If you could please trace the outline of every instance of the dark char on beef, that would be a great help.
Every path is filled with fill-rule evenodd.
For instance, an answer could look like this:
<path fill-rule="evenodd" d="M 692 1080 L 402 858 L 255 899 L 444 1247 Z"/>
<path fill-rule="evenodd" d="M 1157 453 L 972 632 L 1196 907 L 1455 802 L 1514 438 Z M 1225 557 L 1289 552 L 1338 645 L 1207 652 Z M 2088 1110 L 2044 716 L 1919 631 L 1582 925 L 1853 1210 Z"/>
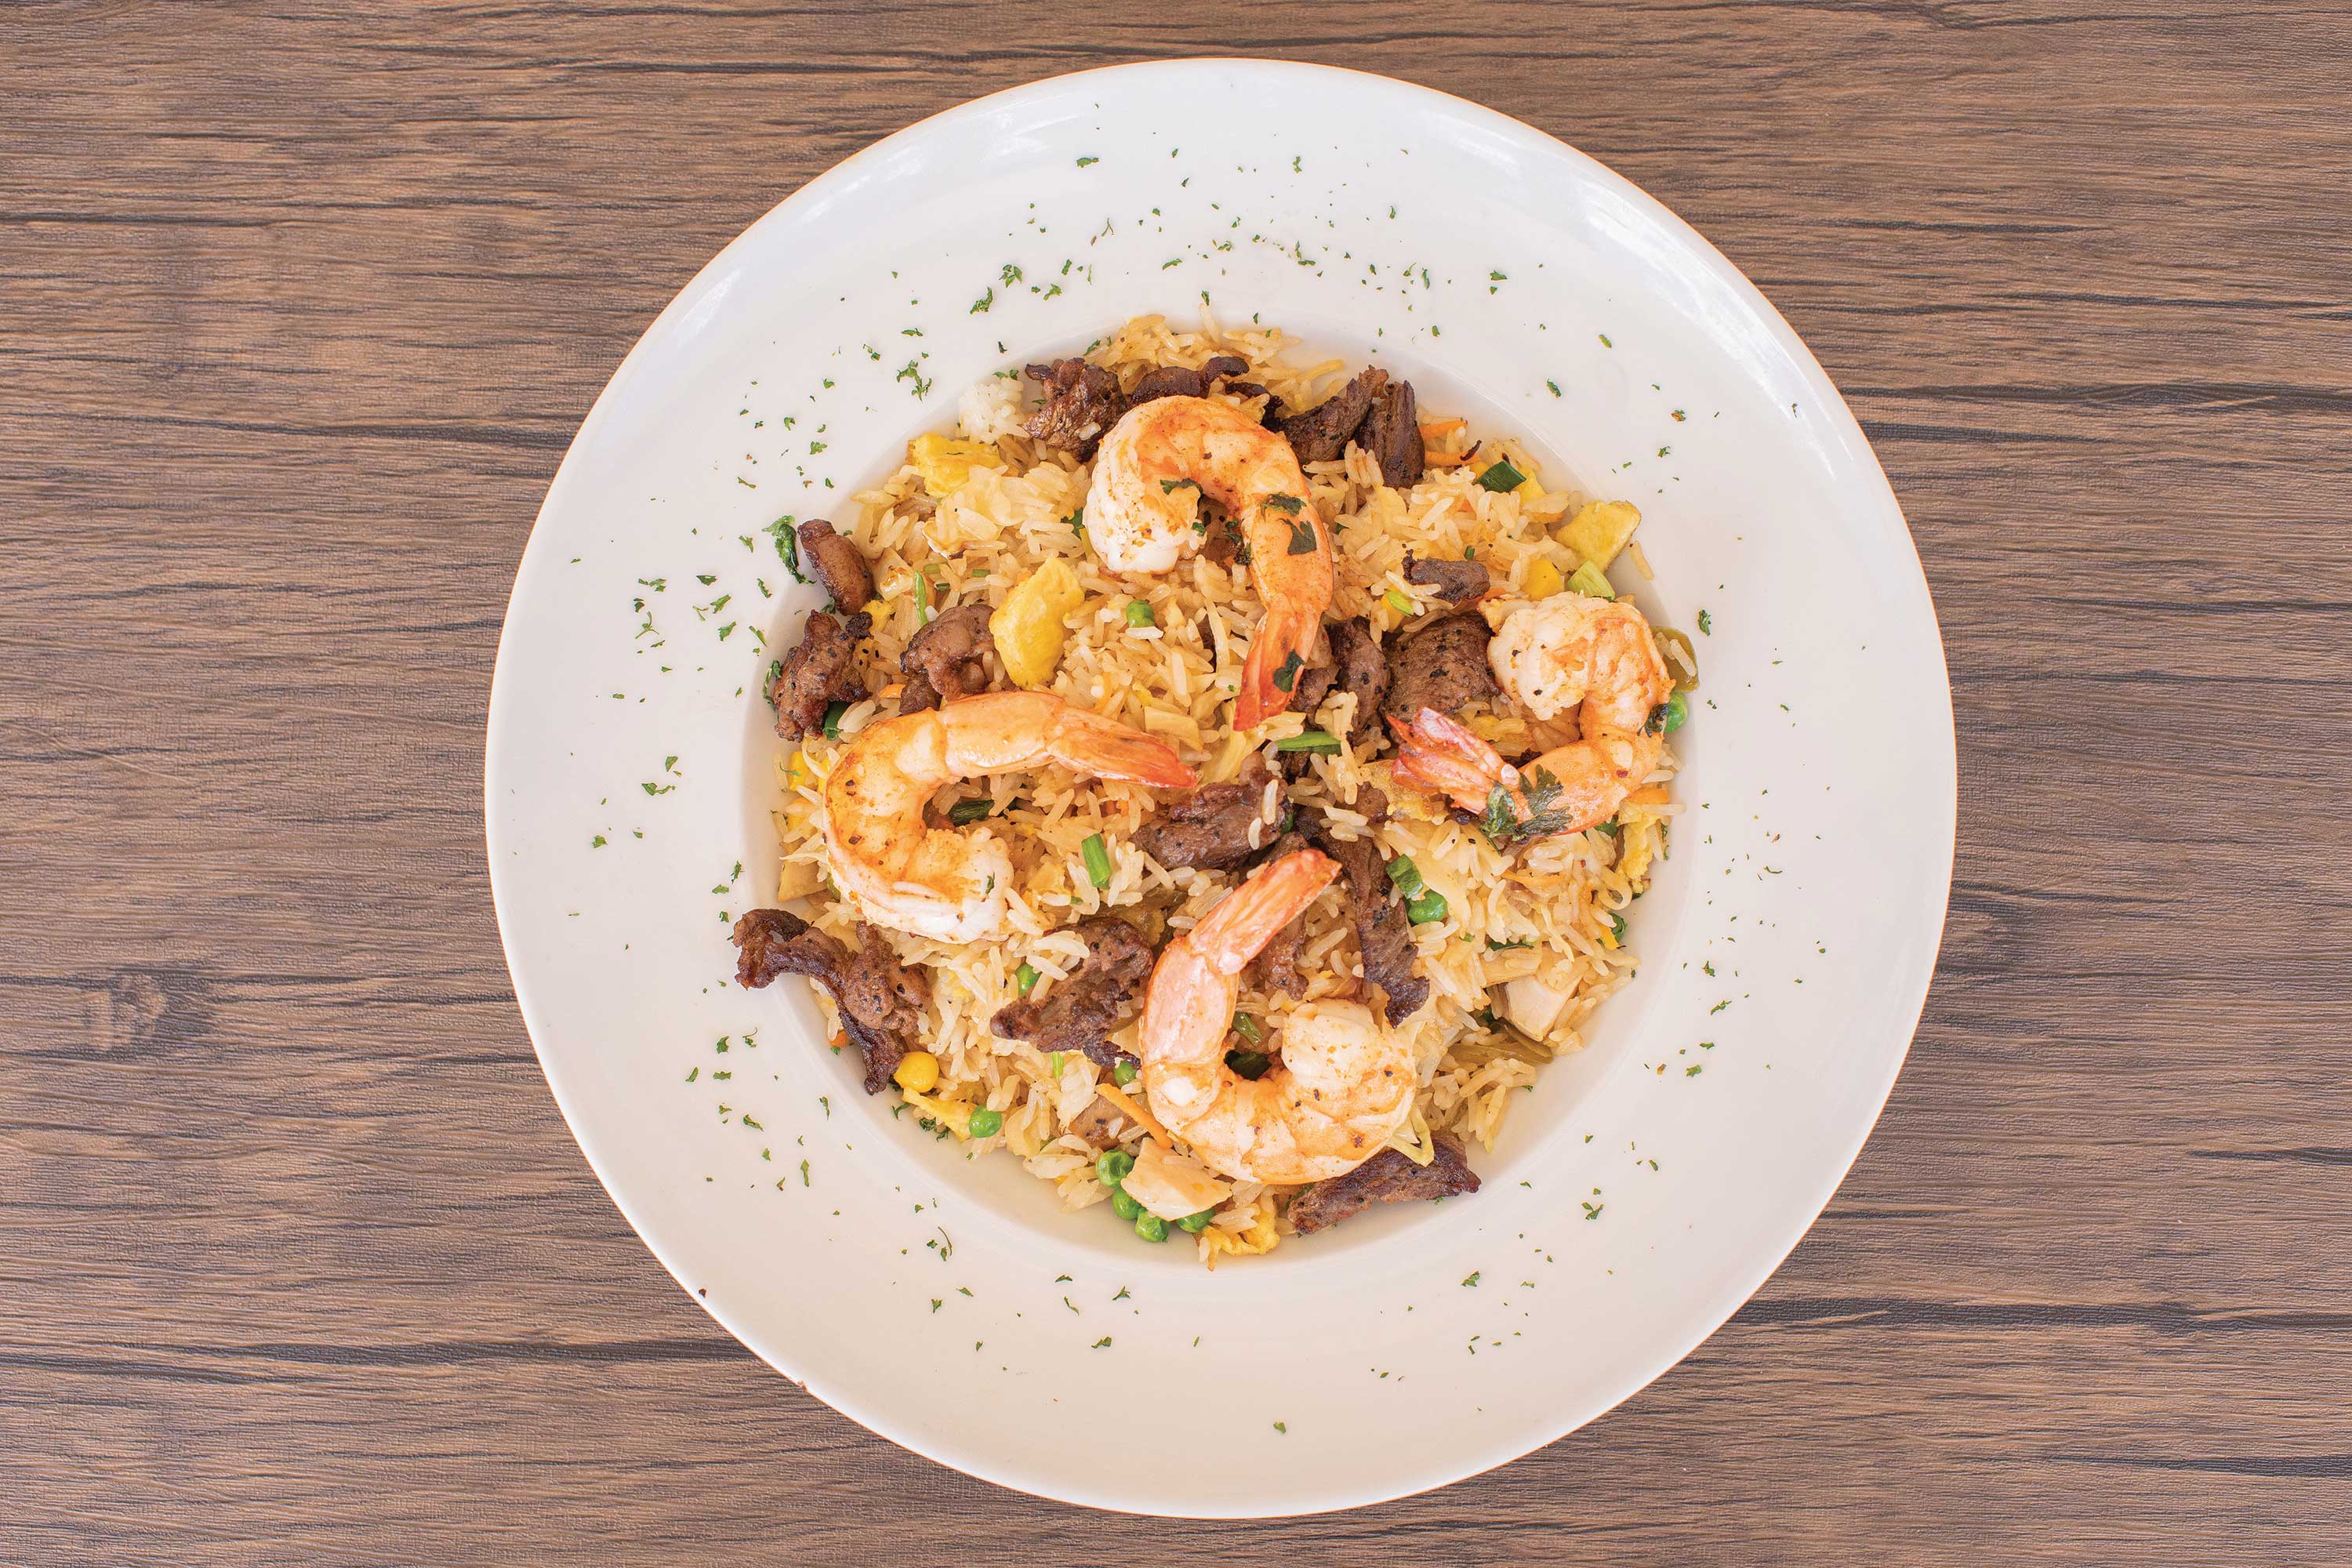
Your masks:
<path fill-rule="evenodd" d="M 875 597 L 870 566 L 854 542 L 837 533 L 827 520 L 814 518 L 799 525 L 796 534 L 799 559 L 810 567 L 840 612 L 852 613 L 861 610 Z"/>
<path fill-rule="evenodd" d="M 1472 608 L 1434 616 L 1394 639 L 1385 651 L 1391 681 L 1381 703 L 1382 714 L 1408 722 L 1424 707 L 1454 716 L 1474 704 L 1493 701 L 1499 694 L 1486 658 L 1491 634 L 1484 616 Z"/>
<path fill-rule="evenodd" d="M 901 714 L 935 708 L 942 702 L 982 693 L 992 689 L 986 657 L 993 649 L 990 605 L 974 602 L 943 611 L 914 636 L 899 661 L 907 679 L 899 707 Z"/>
<path fill-rule="evenodd" d="M 1297 1195 L 1286 1212 L 1295 1230 L 1303 1235 L 1328 1227 L 1374 1204 L 1434 1199 L 1478 1192 L 1481 1181 L 1468 1165 L 1462 1142 L 1451 1132 L 1437 1132 L 1433 1136 L 1434 1154 L 1428 1166 L 1418 1165 L 1400 1151 L 1386 1147 L 1348 1173 L 1308 1185 Z"/>
<path fill-rule="evenodd" d="M 1272 775 L 1258 753 L 1253 753 L 1235 780 L 1200 787 L 1165 805 L 1136 832 L 1132 842 L 1165 867 L 1230 870 L 1245 864 L 1259 853 L 1250 844 L 1250 826 L 1255 822 L 1271 826 L 1278 817 L 1267 817 L 1262 809 L 1266 785 Z"/>
<path fill-rule="evenodd" d="M 809 615 L 800 643 L 779 660 L 766 694 L 775 712 L 775 732 L 783 739 L 793 740 L 821 728 L 828 707 L 836 700 L 856 700 L 866 695 L 855 670 L 859 643 L 871 632 L 871 618 L 863 612 L 840 618 L 820 610 Z"/>
<path fill-rule="evenodd" d="M 1140 1002 L 1143 987 L 1154 962 L 1154 949 L 1131 925 L 1112 916 L 1096 916 L 1074 928 L 1086 942 L 1089 954 L 1081 968 L 1051 985 L 1042 1000 L 1034 996 L 1018 999 L 995 1012 L 990 1027 L 999 1037 L 1025 1039 L 1042 1053 L 1081 1052 L 1105 1068 L 1115 1068 L 1123 1054 L 1110 1045 L 1108 1037 Z"/>
<path fill-rule="evenodd" d="M 845 1029 L 864 1058 L 866 1092 L 877 1093 L 890 1079 L 906 1051 L 922 1048 L 921 1026 L 929 997 L 929 982 L 919 970 L 901 966 L 884 934 L 871 926 L 860 925 L 861 948 L 855 951 L 784 910 L 754 910 L 735 921 L 732 939 L 739 951 L 738 984 L 762 988 L 782 973 L 802 974 L 824 985 L 835 1000 Z"/>
<path fill-rule="evenodd" d="M 1482 596 L 1490 585 L 1490 574 L 1486 564 L 1469 560 L 1452 560 L 1419 557 L 1408 551 L 1403 574 L 1408 583 L 1435 588 L 1440 598 L 1457 606 Z"/>
<path fill-rule="evenodd" d="M 1124 412 L 1126 405 L 1116 375 L 1077 356 L 1044 364 L 1027 364 L 1025 374 L 1044 384 L 1045 403 L 1028 423 L 1029 434 L 1044 445 L 1072 453 L 1083 459 L 1091 458 L 1101 437 Z"/>

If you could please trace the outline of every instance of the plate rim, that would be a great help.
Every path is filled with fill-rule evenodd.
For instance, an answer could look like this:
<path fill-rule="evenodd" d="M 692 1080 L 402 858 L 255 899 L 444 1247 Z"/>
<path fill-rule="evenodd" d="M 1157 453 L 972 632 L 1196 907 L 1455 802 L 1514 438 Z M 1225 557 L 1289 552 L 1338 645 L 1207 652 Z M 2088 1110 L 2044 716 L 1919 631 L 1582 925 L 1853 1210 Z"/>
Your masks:
<path fill-rule="evenodd" d="M 1913 1046 L 1938 967 L 1957 854 L 1957 740 L 1948 664 L 1931 586 L 1902 504 L 1852 409 L 1802 338 L 1747 274 L 1664 202 L 1573 143 L 1497 110 L 1415 81 L 1352 68 L 1249 55 L 1175 57 L 1119 63 L 1041 77 L 948 106 L 856 150 L 773 203 L 685 281 L 630 346 L 583 417 L 553 474 L 517 561 L 493 666 L 483 737 L 484 835 L 495 920 L 516 1003 L 542 1076 L 580 1154 L 632 1231 L 687 1296 L 751 1354 L 844 1417 L 935 1464 L 1024 1495 L 1139 1517 L 1239 1519 L 1297 1517 L 1373 1506 L 1435 1490 L 1528 1457 L 1607 1415 L 1685 1361 L 1753 1299 L 1808 1236 L 1874 1132 Z M 1940 705 L 1929 737 L 1939 744 L 1942 787 L 1924 810 L 1942 844 L 1941 864 L 1919 909 L 1931 939 L 1923 968 L 1896 1012 L 1906 1018 L 1869 1109 L 1825 1183 L 1803 1205 L 1804 1216 L 1747 1278 L 1696 1305 L 1698 1332 L 1661 1342 L 1675 1348 L 1625 1365 L 1582 1414 L 1528 1428 L 1543 1435 L 1529 1443 L 1516 1436 L 1454 1451 L 1424 1478 L 1397 1485 L 1313 1489 L 1265 1505 L 1209 1506 L 1172 1511 L 1104 1494 L 1077 1475 L 1056 1492 L 1010 1479 L 982 1458 L 950 1458 L 857 1396 L 820 1386 L 820 1374 L 789 1365 L 736 1321 L 730 1306 L 699 1294 L 614 1183 L 573 1110 L 519 964 L 509 900 L 499 889 L 497 752 L 502 710 L 510 703 L 509 644 L 540 527 L 574 487 L 583 438 L 604 423 L 614 390 L 674 321 L 698 304 L 706 285 L 790 207 L 817 201 L 898 148 L 1016 100 L 1062 89 L 1083 79 L 1235 70 L 1347 79 L 1352 89 L 1413 98 L 1558 158 L 1641 210 L 1685 246 L 1760 320 L 1806 384 L 1844 458 L 1875 481 L 1876 495 L 1898 522 L 1932 644 Z"/>

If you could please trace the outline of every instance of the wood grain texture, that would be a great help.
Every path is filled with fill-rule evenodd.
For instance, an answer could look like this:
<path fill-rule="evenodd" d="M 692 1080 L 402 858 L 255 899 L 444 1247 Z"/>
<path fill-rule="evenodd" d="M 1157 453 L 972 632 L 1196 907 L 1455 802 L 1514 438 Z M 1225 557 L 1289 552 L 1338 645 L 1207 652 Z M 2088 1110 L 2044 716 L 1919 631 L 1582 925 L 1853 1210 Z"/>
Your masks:
<path fill-rule="evenodd" d="M 1234 1562 L 2337 1564 L 2352 1560 L 2352 10 L 2168 1 L 1808 4 L 1171 5 L 546 4 L 149 5 L 13 3 L 0 16 L 0 1560 L 12 1563 L 1098 1563 L 1213 1554 Z M 1291 56 L 1386 72 L 1474 97 L 1591 151 L 1690 218 L 1765 288 L 1848 393 L 1905 502 L 1942 614 L 1961 730 L 1961 843 L 1945 957 L 1916 1050 L 1878 1131 L 1824 1219 L 1754 1302 L 1677 1370 L 1603 1421 L 1503 1470 L 1419 1500 L 1284 1525 L 1172 1527 L 1035 1502 L 949 1473 L 872 1437 L 759 1366 L 665 1278 L 585 1170 L 537 1075 L 499 958 L 481 860 L 478 759 L 492 653 L 513 563 L 568 436 L 635 334 L 705 258 L 772 203 L 856 147 L 967 96 L 1098 62 L 1220 51 Z"/>

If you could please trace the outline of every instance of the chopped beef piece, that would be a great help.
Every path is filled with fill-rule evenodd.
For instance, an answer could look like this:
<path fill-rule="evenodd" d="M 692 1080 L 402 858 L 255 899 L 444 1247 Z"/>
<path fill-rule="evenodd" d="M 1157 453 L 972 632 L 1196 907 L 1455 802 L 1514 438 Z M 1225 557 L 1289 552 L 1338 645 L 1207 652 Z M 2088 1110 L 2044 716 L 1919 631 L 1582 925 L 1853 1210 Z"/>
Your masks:
<path fill-rule="evenodd" d="M 1171 395 L 1204 396 L 1213 383 L 1247 369 L 1246 361 L 1234 356 L 1223 355 L 1213 357 L 1198 369 L 1166 365 L 1146 373 L 1126 401 L 1129 407 Z"/>
<path fill-rule="evenodd" d="M 1338 673 L 1336 666 L 1327 658 L 1321 661 L 1306 666 L 1296 678 L 1292 709 L 1311 720 L 1331 689 Z"/>
<path fill-rule="evenodd" d="M 732 939 L 739 951 L 738 983 L 747 987 L 763 987 L 782 973 L 802 974 L 824 985 L 835 1000 L 845 1033 L 858 1047 L 866 1066 L 864 1085 L 869 1094 L 880 1091 L 907 1051 L 922 1047 L 921 1026 L 930 994 L 922 972 L 902 966 L 883 934 L 868 925 L 859 928 L 863 947 L 856 951 L 783 910 L 751 910 L 735 923 Z"/>
<path fill-rule="evenodd" d="M 943 611 L 914 636 L 899 661 L 907 679 L 899 707 L 901 714 L 934 708 L 943 700 L 951 700 L 988 691 L 992 685 L 985 656 L 993 648 L 990 607 L 984 603 L 971 603 Z"/>
<path fill-rule="evenodd" d="M 1025 374 L 1043 384 L 1046 401 L 1027 425 L 1032 437 L 1047 446 L 1089 459 L 1101 437 L 1124 412 L 1125 403 L 1116 375 L 1077 356 L 1046 364 L 1027 364 Z"/>
<path fill-rule="evenodd" d="M 800 524 L 796 531 L 798 552 L 840 610 L 850 614 L 863 609 L 874 598 L 874 585 L 870 567 L 856 545 L 835 531 L 828 521 L 814 519 Z"/>
<path fill-rule="evenodd" d="M 1000 1037 L 1025 1039 L 1041 1052 L 1081 1052 L 1107 1069 L 1114 1068 L 1124 1054 L 1110 1045 L 1108 1037 L 1139 1004 L 1155 957 L 1151 945 L 1129 924 L 1112 916 L 1097 916 L 1074 928 L 1087 944 L 1088 958 L 1073 974 L 1051 984 L 1043 999 L 1022 998 L 998 1010 L 991 1020 L 991 1030 Z"/>
<path fill-rule="evenodd" d="M 1363 419 L 1373 399 L 1389 383 L 1386 371 L 1371 366 L 1359 374 L 1336 395 L 1311 411 L 1286 418 L 1279 426 L 1301 464 L 1339 458 Z"/>
<path fill-rule="evenodd" d="M 1352 807 L 1365 817 L 1368 824 L 1376 825 L 1388 816 L 1390 807 L 1386 795 L 1373 785 L 1360 785 Z"/>
<path fill-rule="evenodd" d="M 1418 1165 L 1400 1151 L 1386 1147 L 1348 1173 L 1307 1186 L 1294 1198 L 1286 1213 L 1295 1229 L 1303 1236 L 1330 1226 L 1373 1204 L 1435 1199 L 1478 1192 L 1481 1181 L 1468 1165 L 1462 1142 L 1449 1131 L 1433 1134 L 1434 1153 L 1428 1166 Z"/>
<path fill-rule="evenodd" d="M 1378 637 L 1365 619 L 1358 618 L 1334 623 L 1327 631 L 1334 668 L 1334 684 L 1339 690 L 1354 693 L 1357 702 L 1348 738 L 1351 743 L 1360 743 L 1368 732 L 1377 737 L 1379 715 L 1390 684 L 1389 664 Z"/>
<path fill-rule="evenodd" d="M 1396 382 L 1379 395 L 1355 433 L 1354 441 L 1376 458 L 1385 484 L 1402 489 L 1420 482 L 1425 471 L 1425 447 L 1417 421 L 1416 397 L 1410 383 Z"/>
<path fill-rule="evenodd" d="M 775 712 L 776 733 L 783 739 L 793 740 L 822 728 L 826 710 L 835 701 L 855 701 L 866 696 L 856 671 L 858 645 L 871 632 L 871 617 L 861 612 L 841 619 L 821 610 L 809 615 L 801 642 L 779 661 L 766 695 Z"/>
<path fill-rule="evenodd" d="M 1465 609 L 1437 616 L 1402 635 L 1386 651 L 1392 679 L 1381 704 L 1382 714 L 1408 721 L 1425 707 L 1454 716 L 1475 704 L 1492 701 L 1499 693 L 1486 658 L 1492 633 L 1479 612 Z"/>
<path fill-rule="evenodd" d="M 1340 864 L 1358 934 L 1364 980 L 1381 987 L 1386 997 L 1385 1016 L 1391 1026 L 1402 1023 L 1427 1000 L 1431 983 L 1413 970 L 1416 952 L 1408 915 L 1389 878 L 1384 855 L 1370 837 L 1343 840 L 1333 835 L 1324 818 L 1318 813 L 1303 826 L 1312 843 Z"/>
<path fill-rule="evenodd" d="M 1205 785 L 1167 804 L 1134 835 L 1133 842 L 1164 867 L 1231 870 L 1249 861 L 1258 851 L 1250 839 L 1252 824 L 1263 825 L 1258 840 L 1262 846 L 1282 806 L 1277 792 L 1275 816 L 1267 816 L 1263 806 L 1272 775 L 1258 753 L 1253 753 L 1240 774 L 1233 782 Z"/>
<path fill-rule="evenodd" d="M 1410 584 L 1435 588 L 1439 597 L 1452 605 L 1461 605 L 1486 594 L 1490 584 L 1490 572 L 1485 564 L 1472 560 L 1447 560 L 1417 557 L 1408 551 L 1403 575 Z"/>

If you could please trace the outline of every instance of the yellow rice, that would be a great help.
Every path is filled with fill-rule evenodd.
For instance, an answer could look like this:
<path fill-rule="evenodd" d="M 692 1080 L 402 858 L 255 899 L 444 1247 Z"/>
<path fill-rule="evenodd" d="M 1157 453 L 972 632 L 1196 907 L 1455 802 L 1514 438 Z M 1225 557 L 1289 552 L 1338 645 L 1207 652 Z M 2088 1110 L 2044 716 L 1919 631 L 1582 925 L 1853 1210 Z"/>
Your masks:
<path fill-rule="evenodd" d="M 1003 601 L 1010 589 L 1054 557 L 1074 567 L 1086 594 L 1050 690 L 1168 741 L 1211 782 L 1234 777 L 1245 761 L 1244 741 L 1229 733 L 1230 700 L 1261 609 L 1244 573 L 1196 555 L 1156 581 L 1117 576 L 1102 569 L 1070 521 L 1085 502 L 1087 468 L 1023 434 L 1022 382 L 1000 374 L 962 397 L 959 437 L 992 444 L 997 456 L 937 499 L 910 462 L 833 520 L 875 566 L 874 652 L 862 668 L 871 697 L 846 709 L 836 742 L 814 733 L 781 762 L 779 900 L 806 899 L 814 923 L 856 945 L 858 917 L 826 878 L 821 784 L 848 736 L 897 709 L 898 658 L 919 627 L 918 570 L 930 582 L 936 605 Z M 1351 805 L 1368 784 L 1384 791 L 1392 809 L 1371 833 L 1387 857 L 1410 856 L 1449 913 L 1413 931 L 1432 1000 L 1404 1024 L 1424 1076 L 1413 1117 L 1396 1144 L 1425 1161 L 1430 1131 L 1449 1130 L 1492 1149 L 1511 1100 L 1555 1054 L 1580 1050 L 1593 1010 L 1633 975 L 1636 959 L 1612 931 L 1664 854 L 1674 804 L 1627 806 L 1616 831 L 1561 835 L 1499 854 L 1476 827 L 1448 820 L 1441 802 L 1390 782 L 1388 765 L 1343 748 L 1285 787 L 1298 807 L 1324 810 L 1339 830 L 1368 831 Z M 1192 923 L 1239 876 L 1159 867 L 1129 841 L 1154 803 L 1148 789 L 1051 772 L 989 781 L 1021 879 L 1011 900 L 1009 940 L 961 946 L 887 932 L 901 960 L 929 972 L 939 1082 L 903 1115 L 978 1153 L 1003 1145 L 1076 1211 L 1110 1196 L 1095 1173 L 1096 1146 L 1069 1130 L 1075 1117 L 1131 1147 L 1143 1131 L 1097 1092 L 1105 1071 L 1075 1052 L 1054 1062 L 1024 1042 L 992 1036 L 988 1018 L 1017 996 L 1016 971 L 1025 960 L 1046 988 L 1081 965 L 1086 952 L 1066 927 L 1098 910 L 1120 910 L 1155 941 Z M 1585 498 L 1542 485 L 1540 466 L 1513 440 L 1487 437 L 1469 464 L 1435 465 L 1408 491 L 1386 487 L 1368 453 L 1307 466 L 1317 508 L 1335 526 L 1335 617 L 1364 616 L 1380 634 L 1444 604 L 1403 577 L 1405 552 L 1486 563 L 1500 595 L 1518 590 L 1539 558 L 1567 575 L 1578 562 L 1549 532 Z M 1292 339 L 1271 326 L 1221 327 L 1205 313 L 1199 331 L 1177 331 L 1158 316 L 1131 320 L 1087 355 L 1131 387 L 1147 370 L 1234 353 L 1287 407 L 1311 406 L 1349 371 L 1339 359 L 1291 363 Z M 1305 998 L 1244 989 L 1239 1007 L 1276 1041 L 1284 1016 L 1309 999 L 1356 994 L 1362 984 L 1353 929 L 1336 887 L 1308 912 Z M 1243 1182 L 1195 1243 L 1202 1261 L 1270 1250 L 1285 1230 L 1278 1210 L 1287 1194 Z M 1488 989 L 1528 976 L 1570 998 L 1542 1041 L 1496 1026 Z M 1509 714 L 1471 718 L 1507 754 L 1557 739 Z M 1110 883 L 1097 889 L 1085 870 L 1081 844 L 1097 833 L 1111 854 Z M 1495 458 L 1507 458 L 1531 482 L 1499 494 L 1476 480 Z M 1261 747 L 1307 728 L 1307 717 L 1287 712 L 1254 737 Z M 1318 727 L 1343 734 L 1354 698 L 1335 692 Z M 970 1140 L 970 1113 L 983 1105 L 1003 1113 L 999 1133 Z M 1469 447 L 1476 432 L 1445 433 L 1432 444 L 1435 456 Z M 1153 606 L 1152 626 L 1130 626 L 1124 606 L 1141 596 Z M 1132 1054 L 1138 1026 L 1130 1020 L 1111 1041 Z M 1671 753 L 1649 783 L 1672 777 Z M 840 1041 L 832 1002 L 816 992 Z"/>

